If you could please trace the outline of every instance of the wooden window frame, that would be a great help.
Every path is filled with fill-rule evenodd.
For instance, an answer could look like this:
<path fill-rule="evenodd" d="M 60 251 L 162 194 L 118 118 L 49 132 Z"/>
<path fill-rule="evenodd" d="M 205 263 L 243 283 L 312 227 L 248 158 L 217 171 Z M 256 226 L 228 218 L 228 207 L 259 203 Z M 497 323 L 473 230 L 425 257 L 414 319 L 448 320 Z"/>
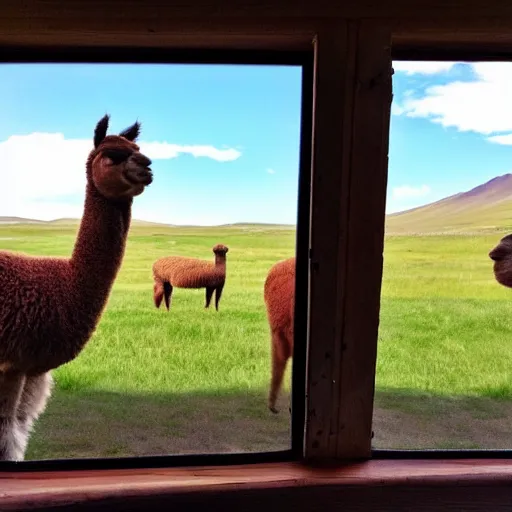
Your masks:
<path fill-rule="evenodd" d="M 465 451 L 435 452 L 379 452 L 385 460 L 372 460 L 371 431 L 382 269 L 391 86 L 391 58 L 434 60 L 508 60 L 512 52 L 512 14 L 506 2 L 494 1 L 492 7 L 470 0 L 472 11 L 463 18 L 459 13 L 468 6 L 460 0 L 445 5 L 426 0 L 413 4 L 398 0 L 365 4 L 351 0 L 341 5 L 319 2 L 238 3 L 227 0 L 230 16 L 217 13 L 212 5 L 200 0 L 189 6 L 172 4 L 144 19 L 148 6 L 130 4 L 134 19 L 127 18 L 115 26 L 110 22 L 117 13 L 114 2 L 106 0 L 104 17 L 90 17 L 87 3 L 75 0 L 69 14 L 63 14 L 55 1 L 38 10 L 37 0 L 28 0 L 28 16 L 18 16 L 21 8 L 9 0 L 0 23 L 0 59 L 42 49 L 79 51 L 90 43 L 102 48 L 145 48 L 152 52 L 185 49 L 288 51 L 314 49 L 311 179 L 309 274 L 309 301 L 307 358 L 293 365 L 306 364 L 303 405 L 294 401 L 294 410 L 305 410 L 303 445 L 297 461 L 248 464 L 246 456 L 221 468 L 214 457 L 202 467 L 128 470 L 115 469 L 29 472 L 24 465 L 0 472 L 0 505 L 4 510 L 55 506 L 98 509 L 128 500 L 135 509 L 164 503 L 183 504 L 208 503 L 213 497 L 226 506 L 243 503 L 249 511 L 266 507 L 275 511 L 292 502 L 305 511 L 313 495 L 318 506 L 337 504 L 357 507 L 381 496 L 380 510 L 391 510 L 419 502 L 447 503 L 447 511 L 471 503 L 473 511 L 503 506 L 511 498 L 512 458 L 509 452 Z M 210 7 L 201 20 L 192 10 Z M 285 497 L 277 499 L 276 489 Z M 426 461 L 429 456 L 443 459 Z"/>

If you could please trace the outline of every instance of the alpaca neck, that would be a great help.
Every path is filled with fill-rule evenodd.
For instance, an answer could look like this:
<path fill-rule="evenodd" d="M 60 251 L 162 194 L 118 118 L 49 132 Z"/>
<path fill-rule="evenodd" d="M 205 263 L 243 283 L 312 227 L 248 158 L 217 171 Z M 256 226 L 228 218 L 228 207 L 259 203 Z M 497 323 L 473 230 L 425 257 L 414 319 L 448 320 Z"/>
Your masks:
<path fill-rule="evenodd" d="M 87 183 L 84 211 L 72 256 L 70 260 L 72 283 L 72 292 L 76 292 L 76 298 L 79 302 L 80 309 L 90 313 L 86 316 L 97 318 L 103 309 L 123 258 L 126 240 L 131 218 L 131 208 L 132 200 L 121 202 L 109 201 L 100 194 L 92 184 Z"/>
<path fill-rule="evenodd" d="M 215 266 L 219 268 L 225 268 L 226 264 L 226 256 L 224 255 L 217 255 L 216 253 L 215 258 Z"/>

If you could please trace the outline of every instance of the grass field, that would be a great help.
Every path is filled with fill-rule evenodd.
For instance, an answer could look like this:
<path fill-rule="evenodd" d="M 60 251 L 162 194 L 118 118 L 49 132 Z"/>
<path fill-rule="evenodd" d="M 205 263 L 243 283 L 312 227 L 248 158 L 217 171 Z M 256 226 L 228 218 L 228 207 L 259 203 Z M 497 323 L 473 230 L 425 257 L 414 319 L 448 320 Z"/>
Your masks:
<path fill-rule="evenodd" d="M 265 409 L 269 375 L 269 338 L 262 293 L 263 282 L 271 264 L 294 253 L 295 233 L 292 229 L 245 226 L 221 228 L 177 228 L 135 225 L 131 229 L 124 262 L 97 333 L 77 359 L 54 372 L 57 388 L 32 437 L 27 458 L 84 457 L 275 450 L 289 447 L 288 378 L 280 403 L 281 414 L 273 415 Z M 487 254 L 501 234 L 467 236 L 387 237 L 378 359 L 374 446 L 384 448 L 510 448 L 509 427 L 512 415 L 512 292 L 495 283 Z M 204 309 L 204 291 L 175 289 L 171 313 L 153 307 L 151 265 L 155 258 L 173 253 L 212 259 L 211 248 L 217 242 L 228 244 L 228 276 L 219 312 Z M 0 248 L 34 254 L 70 255 L 77 227 L 63 224 L 0 226 Z"/>
<path fill-rule="evenodd" d="M 492 263 L 487 254 L 502 236 L 502 235 L 459 236 L 387 237 L 386 241 L 376 384 L 375 446 L 393 448 L 511 448 L 510 427 L 512 414 L 512 292 L 493 281 Z"/>

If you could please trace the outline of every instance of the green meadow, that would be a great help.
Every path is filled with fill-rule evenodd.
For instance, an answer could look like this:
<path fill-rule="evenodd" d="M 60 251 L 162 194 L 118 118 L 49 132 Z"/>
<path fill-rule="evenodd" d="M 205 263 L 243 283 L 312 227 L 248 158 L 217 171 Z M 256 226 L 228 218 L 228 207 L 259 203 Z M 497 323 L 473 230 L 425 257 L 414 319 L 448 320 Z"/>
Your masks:
<path fill-rule="evenodd" d="M 279 402 L 280 414 L 274 415 L 265 408 L 270 371 L 270 343 L 262 292 L 266 273 L 273 263 L 294 254 L 295 231 L 285 227 L 238 225 L 220 228 L 178 228 L 135 223 L 130 232 L 124 260 L 103 316 L 95 334 L 78 358 L 54 371 L 56 389 L 30 440 L 27 459 L 146 455 L 277 450 L 289 447 L 290 419 L 288 411 L 290 370 Z M 495 283 L 487 254 L 503 233 L 423 236 L 387 236 L 386 240 L 374 416 L 375 448 L 510 448 L 509 427 L 512 411 L 512 292 Z M 219 312 L 204 309 L 204 290 L 174 290 L 171 312 L 153 306 L 151 268 L 154 259 L 167 255 L 184 255 L 213 260 L 211 248 L 216 243 L 228 244 L 227 277 Z M 36 225 L 0 225 L 0 248 L 32 254 L 68 256 L 74 243 L 76 224 L 49 223 Z"/>

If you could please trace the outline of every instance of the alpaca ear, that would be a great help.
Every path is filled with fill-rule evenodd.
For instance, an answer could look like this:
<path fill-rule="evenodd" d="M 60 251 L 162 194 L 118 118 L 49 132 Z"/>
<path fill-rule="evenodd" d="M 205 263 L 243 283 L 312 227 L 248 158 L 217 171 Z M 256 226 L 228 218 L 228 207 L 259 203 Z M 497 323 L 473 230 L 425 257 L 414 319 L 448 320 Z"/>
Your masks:
<path fill-rule="evenodd" d="M 130 127 L 121 132 L 119 135 L 125 138 L 130 141 L 134 142 L 139 135 L 140 131 L 140 123 L 137 121 Z"/>
<path fill-rule="evenodd" d="M 95 129 L 94 136 L 94 147 L 97 148 L 106 136 L 107 131 L 109 122 L 109 116 L 107 113 L 97 124 Z"/>

